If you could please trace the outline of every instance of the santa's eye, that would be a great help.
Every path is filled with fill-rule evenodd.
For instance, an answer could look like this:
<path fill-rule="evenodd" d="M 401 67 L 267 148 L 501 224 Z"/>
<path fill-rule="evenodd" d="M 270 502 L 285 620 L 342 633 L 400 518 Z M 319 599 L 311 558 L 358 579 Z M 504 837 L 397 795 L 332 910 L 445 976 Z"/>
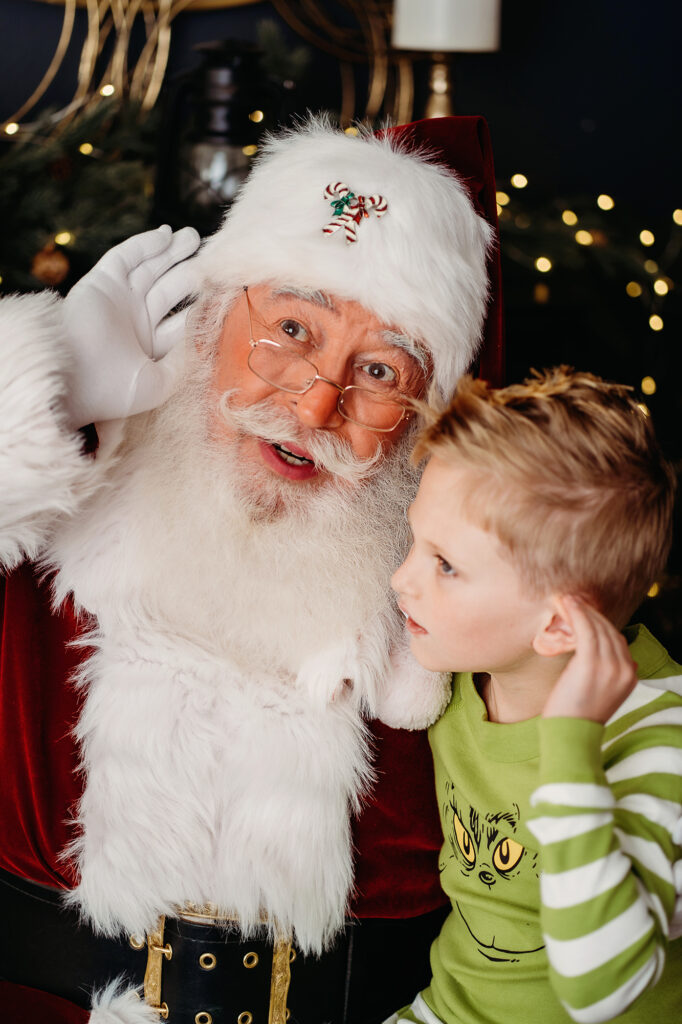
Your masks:
<path fill-rule="evenodd" d="M 505 873 L 509 871 L 517 865 L 524 851 L 523 845 L 510 838 L 503 838 L 497 845 L 493 853 L 493 863 L 498 872 Z"/>
<path fill-rule="evenodd" d="M 309 334 L 306 328 L 299 322 L 292 318 L 288 318 L 281 321 L 278 326 L 280 331 L 285 337 L 283 340 L 289 339 L 302 344 L 307 343 L 309 339 Z"/>
<path fill-rule="evenodd" d="M 465 859 L 469 865 L 474 865 L 476 858 L 476 854 L 473 842 L 469 833 L 465 828 L 456 812 L 453 811 L 455 836 L 457 843 Z"/>
<path fill-rule="evenodd" d="M 398 375 L 395 369 L 383 362 L 376 361 L 364 364 L 358 369 L 368 378 L 370 383 L 396 386 L 398 379 Z"/>

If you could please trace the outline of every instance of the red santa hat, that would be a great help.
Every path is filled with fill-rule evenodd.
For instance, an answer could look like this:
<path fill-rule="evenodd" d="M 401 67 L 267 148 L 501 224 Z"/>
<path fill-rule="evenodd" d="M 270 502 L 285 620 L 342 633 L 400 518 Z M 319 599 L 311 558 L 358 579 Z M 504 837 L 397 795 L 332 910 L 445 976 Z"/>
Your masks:
<path fill-rule="evenodd" d="M 496 276 L 494 180 L 486 124 L 479 118 L 457 117 L 423 121 L 374 134 L 347 135 L 319 117 L 267 139 L 245 184 L 218 231 L 203 245 L 198 267 L 203 288 L 224 293 L 265 282 L 317 289 L 361 304 L 389 326 L 401 330 L 430 350 L 436 385 L 443 396 L 450 395 L 459 376 L 469 368 L 480 349 L 489 297 L 489 265 Z M 486 342 L 486 358 L 492 365 L 487 377 L 499 377 L 501 345 L 497 302 L 488 318 L 490 337 Z M 497 279 L 491 292 L 499 299 Z"/>

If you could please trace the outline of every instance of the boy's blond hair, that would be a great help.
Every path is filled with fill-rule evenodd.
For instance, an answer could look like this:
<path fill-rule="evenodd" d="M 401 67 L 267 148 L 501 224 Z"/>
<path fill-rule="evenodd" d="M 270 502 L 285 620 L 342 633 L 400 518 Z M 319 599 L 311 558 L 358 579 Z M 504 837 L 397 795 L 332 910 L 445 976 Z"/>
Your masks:
<path fill-rule="evenodd" d="M 618 626 L 625 624 L 663 568 L 669 551 L 675 481 L 671 466 L 663 458 L 648 414 L 636 402 L 628 388 L 564 366 L 534 375 L 522 384 L 494 390 L 484 382 L 467 377 L 460 380 L 454 399 L 444 413 L 431 412 L 415 446 L 414 461 L 433 456 L 472 470 L 472 490 L 463 496 L 466 511 L 482 528 L 494 532 L 526 583 L 536 592 L 576 593 L 588 598 Z"/>

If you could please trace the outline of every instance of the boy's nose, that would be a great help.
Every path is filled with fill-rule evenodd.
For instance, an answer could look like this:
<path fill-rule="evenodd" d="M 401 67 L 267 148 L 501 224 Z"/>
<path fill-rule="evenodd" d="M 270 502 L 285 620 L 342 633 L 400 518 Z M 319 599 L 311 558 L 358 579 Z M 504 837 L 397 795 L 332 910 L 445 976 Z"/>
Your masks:
<path fill-rule="evenodd" d="M 407 565 L 409 558 L 409 554 L 408 556 L 399 568 L 394 573 L 391 578 L 391 587 L 398 594 L 407 592 L 408 588 L 408 576 Z"/>

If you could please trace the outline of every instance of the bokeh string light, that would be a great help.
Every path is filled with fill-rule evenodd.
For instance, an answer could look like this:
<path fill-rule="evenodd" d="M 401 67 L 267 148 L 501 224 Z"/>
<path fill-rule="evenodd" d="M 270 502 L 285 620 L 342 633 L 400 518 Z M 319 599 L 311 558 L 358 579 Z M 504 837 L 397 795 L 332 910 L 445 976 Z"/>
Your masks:
<path fill-rule="evenodd" d="M 634 278 L 626 281 L 625 292 L 629 298 L 641 300 L 646 306 L 648 328 L 656 334 L 664 329 L 664 320 L 657 306 L 674 288 L 672 277 L 660 273 L 659 261 L 648 257 L 638 262 L 642 272 L 656 279 L 646 284 Z M 520 193 L 530 185 L 528 175 L 517 171 L 508 179 L 515 194 L 499 186 L 496 196 L 502 239 L 512 227 L 533 234 L 534 218 L 538 220 L 538 213 L 520 206 Z M 597 227 L 585 213 L 583 223 L 579 226 L 581 218 L 576 209 L 566 206 L 559 211 L 560 227 L 571 229 L 574 243 L 582 249 L 609 250 L 611 242 L 605 227 Z M 546 275 L 562 265 L 561 256 L 550 252 L 526 253 L 518 245 L 506 246 L 503 240 L 503 250 L 518 262 L 531 265 L 537 273 Z M 617 208 L 613 195 L 602 191 L 595 198 L 594 203 L 599 210 L 609 215 Z M 647 250 L 656 245 L 656 234 L 648 227 L 642 227 L 637 234 L 638 243 Z M 534 285 L 534 302 L 545 303 L 549 301 L 549 291 L 546 285 Z M 682 226 L 682 209 L 677 208 L 672 211 L 673 224 Z M 682 247 L 682 240 L 674 248 L 676 254 Z M 552 230 L 552 225 L 543 224 L 543 229 Z"/>

